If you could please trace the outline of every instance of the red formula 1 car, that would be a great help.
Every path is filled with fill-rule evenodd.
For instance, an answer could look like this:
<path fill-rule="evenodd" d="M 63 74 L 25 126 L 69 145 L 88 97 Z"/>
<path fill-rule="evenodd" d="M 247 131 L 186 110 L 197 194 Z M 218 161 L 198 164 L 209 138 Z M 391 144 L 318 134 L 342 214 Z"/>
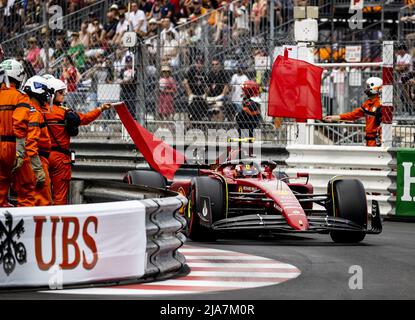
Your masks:
<path fill-rule="evenodd" d="M 329 234 L 334 242 L 349 243 L 357 243 L 363 240 L 367 234 L 379 234 L 383 230 L 377 201 L 372 203 L 372 214 L 368 214 L 365 189 L 359 180 L 334 177 L 328 183 L 327 194 L 314 194 L 312 185 L 308 183 L 308 174 L 299 174 L 295 177 L 289 177 L 281 172 L 275 172 L 277 165 L 272 161 L 263 161 L 253 158 L 233 160 L 230 154 L 224 162 L 210 165 L 200 165 L 195 171 L 195 176 L 168 182 L 158 172 L 137 170 L 128 172 L 124 180 L 128 183 L 168 189 L 185 195 L 188 199 L 188 205 L 182 213 L 188 222 L 186 233 L 191 239 L 199 241 L 211 241 L 217 238 L 221 232 L 238 231 L 265 232 L 324 233 Z M 320 209 L 313 209 L 314 204 L 320 205 Z M 371 226 L 367 223 L 371 215 Z M 302 184 L 299 179 L 307 179 Z"/>

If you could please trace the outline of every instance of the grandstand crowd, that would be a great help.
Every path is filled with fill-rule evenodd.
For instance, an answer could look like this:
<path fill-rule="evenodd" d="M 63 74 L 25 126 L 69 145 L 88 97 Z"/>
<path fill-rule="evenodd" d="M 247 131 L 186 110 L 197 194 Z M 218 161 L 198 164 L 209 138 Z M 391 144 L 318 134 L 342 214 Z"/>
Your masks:
<path fill-rule="evenodd" d="M 202 106 L 199 113 L 204 115 L 208 105 L 215 104 L 218 108 L 209 108 L 216 116 L 208 119 L 222 120 L 231 118 L 240 103 L 240 79 L 255 79 L 260 83 L 266 83 L 268 75 L 258 75 L 253 68 L 256 57 L 270 55 L 266 42 L 266 29 L 269 24 L 270 1 L 264 0 L 241 0 L 232 2 L 225 0 L 167 0 L 105 1 L 108 10 L 98 15 L 92 9 L 76 28 L 49 30 L 43 27 L 42 2 L 38 0 L 12 1 L 0 1 L 0 42 L 6 41 L 23 33 L 28 33 L 24 47 L 8 48 L 8 55 L 24 64 L 28 77 L 37 74 L 51 74 L 67 83 L 67 104 L 74 108 L 80 105 L 88 110 L 98 106 L 97 87 L 102 84 L 118 84 L 121 88 L 120 99 L 125 100 L 134 111 L 137 98 L 136 89 L 139 79 L 135 71 L 141 57 L 146 72 L 145 85 L 142 94 L 146 91 L 146 109 L 153 112 L 156 119 L 171 119 L 176 109 L 182 109 L 182 104 L 198 103 Z M 321 4 L 325 1 L 295 0 L 274 0 L 274 16 L 275 26 L 281 26 L 293 17 L 293 7 Z M 396 54 L 397 72 L 401 83 L 413 71 L 415 48 L 403 46 Z M 47 6 L 60 5 L 65 16 L 82 11 L 100 2 L 89 0 L 55 1 L 47 1 Z M 239 42 L 237 53 L 240 57 L 230 70 L 225 70 L 225 61 L 219 53 L 206 56 L 205 49 L 223 48 Z M 123 46 L 122 39 L 126 31 L 134 31 L 144 46 L 141 56 Z M 319 60 L 334 58 L 336 62 L 344 61 L 344 49 L 335 50 L 319 50 Z M 413 90 L 409 87 L 401 92 L 406 114 L 412 114 L 412 107 L 408 101 L 413 101 Z M 366 40 L 382 39 L 378 32 L 368 32 Z M 221 109 L 219 101 L 206 100 L 218 96 L 226 107 Z M 202 83 L 198 88 L 186 87 L 186 81 L 193 86 Z M 201 116 L 193 115 L 195 120 L 207 120 Z M 402 5 L 412 4 L 414 1 L 402 1 Z M 29 32 L 40 26 L 39 33 Z M 196 96 L 205 96 L 201 100 Z M 212 67 L 215 62 L 219 67 Z M 182 102 L 184 95 L 187 101 Z"/>

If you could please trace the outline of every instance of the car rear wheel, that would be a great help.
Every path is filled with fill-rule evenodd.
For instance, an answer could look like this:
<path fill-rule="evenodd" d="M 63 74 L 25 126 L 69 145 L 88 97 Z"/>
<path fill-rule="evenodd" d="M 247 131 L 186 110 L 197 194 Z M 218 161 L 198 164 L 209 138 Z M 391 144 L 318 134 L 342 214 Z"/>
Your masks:
<path fill-rule="evenodd" d="M 367 229 L 367 205 L 365 189 L 363 185 L 359 180 L 353 179 L 346 179 L 344 180 L 337 180 L 332 182 L 333 193 L 333 197 L 335 212 L 331 211 L 334 216 L 349 220 L 355 223 L 364 229 Z M 337 243 L 359 243 L 365 238 L 366 232 L 354 231 L 333 230 L 330 233 L 332 240 Z"/>
<path fill-rule="evenodd" d="M 222 182 L 212 177 L 196 177 L 192 183 L 192 189 L 189 207 L 190 213 L 188 232 L 188 237 L 193 240 L 198 241 L 212 241 L 216 240 L 217 236 L 216 232 L 211 229 L 211 224 L 216 221 L 220 220 L 223 216 L 225 208 L 225 192 Z"/>
<path fill-rule="evenodd" d="M 134 185 L 148 186 L 149 187 L 164 189 L 166 188 L 166 180 L 162 175 L 157 172 L 151 171 L 138 170 L 134 170 L 128 172 L 124 180 L 128 183 Z"/>

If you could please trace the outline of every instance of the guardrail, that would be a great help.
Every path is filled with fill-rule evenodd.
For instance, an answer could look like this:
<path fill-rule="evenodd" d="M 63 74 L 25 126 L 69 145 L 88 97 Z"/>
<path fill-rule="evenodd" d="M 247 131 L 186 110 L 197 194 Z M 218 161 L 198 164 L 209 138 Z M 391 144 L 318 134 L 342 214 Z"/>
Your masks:
<path fill-rule="evenodd" d="M 185 269 L 185 257 L 177 251 L 185 241 L 185 237 L 180 231 L 186 226 L 186 221 L 179 213 L 179 209 L 187 204 L 186 198 L 173 192 L 109 181 L 74 181 L 71 196 L 73 200 L 81 204 L 62 206 L 26 208 L 3 208 L 0 212 L 0 258 L 0 288 L 39 288 L 48 287 L 52 289 L 89 284 L 141 282 L 170 277 Z"/>
<path fill-rule="evenodd" d="M 327 191 L 327 182 L 334 176 L 342 176 L 350 178 L 357 178 L 362 181 L 368 194 L 368 200 L 378 200 L 380 207 L 381 215 L 389 215 L 394 214 L 394 200 L 391 196 L 390 189 L 392 185 L 391 174 L 391 165 L 394 160 L 387 148 L 356 147 L 348 146 L 320 146 L 298 145 L 289 145 L 287 148 L 289 155 L 286 162 L 289 167 L 286 171 L 289 175 L 298 172 L 308 172 L 310 177 L 310 182 L 314 187 L 315 193 L 323 193 Z M 370 202 L 368 206 L 370 209 Z"/>
<path fill-rule="evenodd" d="M 182 268 L 185 264 L 185 258 L 178 250 L 184 243 L 186 239 L 184 235 L 180 232 L 186 225 L 186 221 L 178 211 L 182 207 L 187 205 L 187 198 L 170 191 L 146 187 L 129 185 L 124 183 L 111 181 L 85 180 L 72 181 L 71 192 L 72 203 L 95 203 L 122 200 L 140 200 L 145 208 L 145 220 L 147 240 L 146 251 L 147 260 L 146 264 L 145 273 L 142 279 L 156 278 L 160 277 L 164 278 L 170 276 Z"/>

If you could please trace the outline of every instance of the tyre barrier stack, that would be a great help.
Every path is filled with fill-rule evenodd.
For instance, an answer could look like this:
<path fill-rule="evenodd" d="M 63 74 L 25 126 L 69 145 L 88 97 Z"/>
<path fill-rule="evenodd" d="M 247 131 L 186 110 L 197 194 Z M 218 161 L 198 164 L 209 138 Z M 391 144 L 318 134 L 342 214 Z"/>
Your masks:
<path fill-rule="evenodd" d="M 186 225 L 186 219 L 179 213 L 179 209 L 187 206 L 187 198 L 173 192 L 147 187 L 136 186 L 118 182 L 110 181 L 85 180 L 72 181 L 71 190 L 76 190 L 71 195 L 73 203 L 79 203 L 79 201 L 90 203 L 117 201 L 140 200 L 145 207 L 145 220 L 147 241 L 146 250 L 147 261 L 145 271 L 143 278 L 147 280 L 152 279 L 165 278 L 173 275 L 184 267 L 186 262 L 185 257 L 177 250 L 186 242 L 186 237 L 180 232 Z"/>

